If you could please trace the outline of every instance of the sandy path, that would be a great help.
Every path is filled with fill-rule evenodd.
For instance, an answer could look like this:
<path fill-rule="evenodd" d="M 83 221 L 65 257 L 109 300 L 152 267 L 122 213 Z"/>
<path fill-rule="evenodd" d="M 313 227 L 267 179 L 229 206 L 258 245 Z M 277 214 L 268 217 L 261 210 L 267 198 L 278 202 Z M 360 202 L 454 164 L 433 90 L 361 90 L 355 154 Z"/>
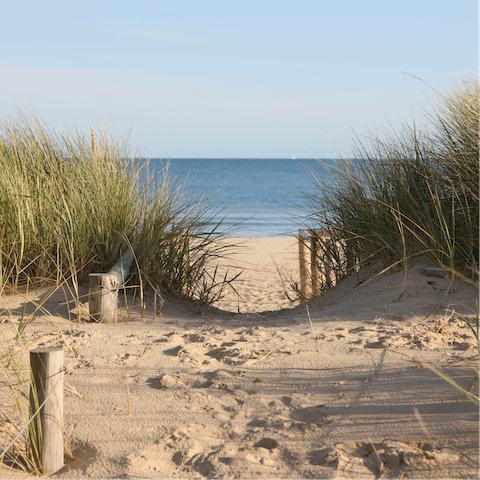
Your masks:
<path fill-rule="evenodd" d="M 286 297 L 282 277 L 298 281 L 298 242 L 297 238 L 276 237 L 278 238 L 240 238 L 230 239 L 229 242 L 235 246 L 234 253 L 222 260 L 221 273 L 228 271 L 230 278 L 240 273 L 240 277 L 235 283 L 235 288 L 238 295 L 230 289 L 226 289 L 226 295 L 215 305 L 219 308 L 238 313 L 246 313 L 289 308 L 299 303 L 293 303 Z"/>
<path fill-rule="evenodd" d="M 461 387 L 478 395 L 478 346 L 470 330 L 452 309 L 473 320 L 477 295 L 475 288 L 460 282 L 455 293 L 445 296 L 446 280 L 423 275 L 421 263 L 410 270 L 403 296 L 398 298 L 404 279 L 401 273 L 387 273 L 369 282 L 359 282 L 372 276 L 373 269 L 345 281 L 309 305 L 314 332 L 308 319 L 305 304 L 283 311 L 258 313 L 259 307 L 283 301 L 280 294 L 265 293 L 271 279 L 267 258 L 276 243 L 242 239 L 265 263 L 250 258 L 243 288 L 245 303 L 241 315 L 212 309 L 204 317 L 191 313 L 185 306 L 166 303 L 162 317 L 154 317 L 150 308 L 143 320 L 137 312 L 115 325 L 100 325 L 37 313 L 24 336 L 24 342 L 42 346 L 65 344 L 66 366 L 75 361 L 75 354 L 89 341 L 87 348 L 66 378 L 65 401 L 65 431 L 75 457 L 53 478 L 402 478 L 478 478 L 478 469 L 448 445 L 446 441 L 478 461 L 478 408 L 426 366 L 442 367 Z M 4 315 L 0 316 L 0 332 L 3 345 L 11 344 L 20 315 Z M 47 308 L 63 313 L 62 294 L 49 298 Z M 296 270 L 296 259 L 292 245 L 290 263 L 283 247 L 277 253 L 285 254 L 284 267 Z M 415 408 L 427 429 L 442 440 L 428 438 L 420 425 Z M 22 476 L 17 470 L 3 468 L 0 477 Z M 15 307 L 13 299 L 3 298 L 1 307 Z M 2 394 L 0 411 L 9 412 L 9 405 Z M 128 411 L 126 380 L 129 384 L 131 415 Z"/>

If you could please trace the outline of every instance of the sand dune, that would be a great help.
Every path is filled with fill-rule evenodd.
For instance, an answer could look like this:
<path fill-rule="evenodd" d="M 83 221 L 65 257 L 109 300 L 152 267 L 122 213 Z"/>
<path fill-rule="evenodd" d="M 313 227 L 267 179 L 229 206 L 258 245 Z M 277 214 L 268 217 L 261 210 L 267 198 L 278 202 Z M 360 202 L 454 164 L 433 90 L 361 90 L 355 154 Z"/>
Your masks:
<path fill-rule="evenodd" d="M 194 314 L 184 305 L 167 302 L 160 317 L 149 308 L 143 318 L 133 308 L 120 324 L 96 325 L 83 320 L 54 317 L 59 327 L 52 330 L 52 319 L 38 311 L 25 333 L 24 343 L 48 333 L 30 346 L 65 344 L 67 372 L 65 394 L 65 435 L 75 454 L 53 478 L 465 478 L 478 478 L 478 469 L 446 442 L 478 461 L 478 407 L 427 367 L 440 367 L 463 388 L 478 395 L 478 345 L 470 329 L 453 311 L 474 320 L 478 294 L 472 286 L 459 281 L 455 293 L 446 295 L 446 279 L 424 276 L 422 262 L 415 263 L 406 280 L 402 272 L 389 272 L 365 283 L 375 272 L 375 267 L 360 272 L 308 304 L 313 330 L 304 304 L 289 308 L 272 261 L 297 276 L 297 245 L 293 239 L 241 239 L 243 252 L 227 262 L 231 269 L 246 266 L 239 288 L 240 302 L 232 293 L 203 315 Z M 3 312 L 0 318 L 1 342 L 7 346 L 15 335 L 19 314 Z M 64 296 L 57 294 L 46 303 L 51 313 L 62 313 Z M 3 297 L 1 308 L 20 308 L 19 299 Z M 19 472 L 3 466 L 0 477 L 21 476 Z M 1 412 L 9 412 L 5 394 L 0 396 Z M 131 415 L 128 411 L 126 380 L 129 385 Z M 74 357 L 89 342 L 78 361 Z"/>

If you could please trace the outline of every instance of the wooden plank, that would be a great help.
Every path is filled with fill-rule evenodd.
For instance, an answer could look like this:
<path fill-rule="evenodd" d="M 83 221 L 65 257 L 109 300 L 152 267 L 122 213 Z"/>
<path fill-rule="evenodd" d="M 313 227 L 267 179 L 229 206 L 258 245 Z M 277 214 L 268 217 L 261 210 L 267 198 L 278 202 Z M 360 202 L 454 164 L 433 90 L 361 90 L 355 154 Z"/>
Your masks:
<path fill-rule="evenodd" d="M 108 272 L 109 275 L 115 275 L 117 278 L 117 285 L 119 286 L 124 284 L 130 271 L 133 259 L 133 255 L 132 252 L 128 252 L 121 257 Z"/>

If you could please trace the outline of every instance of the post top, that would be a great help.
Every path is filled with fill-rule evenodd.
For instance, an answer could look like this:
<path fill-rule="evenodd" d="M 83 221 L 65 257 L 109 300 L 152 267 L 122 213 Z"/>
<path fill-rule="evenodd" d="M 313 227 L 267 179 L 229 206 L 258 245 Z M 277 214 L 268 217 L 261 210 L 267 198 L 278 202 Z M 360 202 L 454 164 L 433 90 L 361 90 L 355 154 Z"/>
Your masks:
<path fill-rule="evenodd" d="M 59 351 L 63 351 L 63 346 L 55 346 L 53 347 L 43 347 L 31 350 L 30 349 L 30 353 L 47 353 Z"/>

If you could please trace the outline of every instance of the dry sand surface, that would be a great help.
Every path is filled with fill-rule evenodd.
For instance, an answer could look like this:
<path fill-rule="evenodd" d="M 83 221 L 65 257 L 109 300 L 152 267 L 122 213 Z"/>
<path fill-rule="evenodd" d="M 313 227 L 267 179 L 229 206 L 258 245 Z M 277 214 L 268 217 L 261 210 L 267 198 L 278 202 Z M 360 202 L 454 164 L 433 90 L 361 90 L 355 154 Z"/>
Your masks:
<path fill-rule="evenodd" d="M 247 313 L 278 310 L 290 308 L 300 302 L 291 303 L 284 293 L 284 284 L 288 284 L 289 280 L 298 281 L 299 277 L 298 254 L 298 240 L 294 238 L 276 237 L 278 238 L 239 238 L 231 239 L 224 242 L 233 245 L 232 253 L 222 260 L 218 273 L 221 278 L 228 271 L 228 279 L 240 274 L 234 285 L 235 291 L 229 287 L 225 289 L 223 298 L 216 304 L 217 308 L 238 313 Z"/>
<path fill-rule="evenodd" d="M 25 333 L 24 343 L 37 339 L 30 347 L 64 344 L 68 372 L 65 377 L 65 432 L 74 454 L 54 478 L 478 478 L 478 469 L 458 451 L 478 461 L 478 408 L 461 393 L 427 367 L 440 367 L 464 389 L 478 395 L 478 346 L 469 328 L 452 311 L 474 318 L 478 293 L 473 287 L 460 281 L 454 293 L 446 295 L 446 279 L 423 275 L 421 261 L 413 266 L 405 280 L 403 272 L 389 272 L 365 283 L 374 273 L 374 266 L 347 279 L 317 300 L 308 302 L 313 330 L 304 304 L 288 309 L 270 254 L 295 276 L 298 265 L 296 243 L 290 239 L 244 239 L 245 251 L 236 261 L 247 266 L 239 291 L 243 300 L 235 305 L 235 297 L 226 298 L 222 306 L 240 314 L 212 308 L 202 316 L 171 302 L 164 306 L 161 318 L 149 309 L 143 318 L 134 310 L 118 324 L 94 324 L 81 319 L 85 307 L 75 310 L 79 317 L 68 322 L 63 294 L 55 294 L 43 303 L 55 318 L 37 311 Z M 0 318 L 0 337 L 4 346 L 12 343 L 21 313 L 3 312 Z M 3 297 L 0 312 L 7 307 L 19 311 L 22 307 L 18 298 Z M 11 416 L 7 395 L 1 393 L 0 411 Z M 19 472 L 4 466 L 0 477 L 19 476 Z M 0 441 L 3 446 L 6 423 L 0 418 Z M 37 302 L 48 292 L 35 292 Z M 76 363 L 75 356 L 89 342 Z M 128 415 L 128 396 L 132 411 Z M 33 303 L 26 310 L 33 313 Z"/>

